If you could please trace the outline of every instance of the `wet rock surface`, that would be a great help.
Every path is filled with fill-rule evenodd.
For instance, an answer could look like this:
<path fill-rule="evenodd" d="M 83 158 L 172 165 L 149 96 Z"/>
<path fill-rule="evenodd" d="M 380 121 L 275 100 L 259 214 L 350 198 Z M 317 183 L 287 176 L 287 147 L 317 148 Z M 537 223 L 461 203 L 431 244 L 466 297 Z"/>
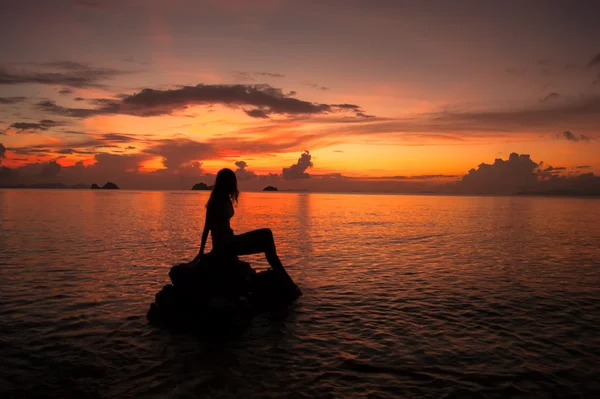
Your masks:
<path fill-rule="evenodd" d="M 257 272 L 246 262 L 240 260 L 236 257 L 221 257 L 208 253 L 199 264 L 188 263 L 173 266 L 169 273 L 172 284 L 167 284 L 156 294 L 155 299 L 147 314 L 147 318 L 150 324 L 177 331 L 187 331 L 208 334 L 228 335 L 241 333 L 247 328 L 255 314 L 266 311 L 279 310 L 288 306 L 298 298 L 298 292 L 285 289 L 278 274 L 271 269 Z"/>

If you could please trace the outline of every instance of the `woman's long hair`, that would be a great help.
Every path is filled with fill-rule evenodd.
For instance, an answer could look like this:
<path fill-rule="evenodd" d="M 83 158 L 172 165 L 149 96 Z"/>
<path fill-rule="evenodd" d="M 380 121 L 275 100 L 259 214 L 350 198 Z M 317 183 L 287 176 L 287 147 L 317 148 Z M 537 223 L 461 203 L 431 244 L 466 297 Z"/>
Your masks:
<path fill-rule="evenodd" d="M 237 186 L 237 179 L 235 174 L 231 169 L 225 168 L 218 171 L 216 178 L 209 200 L 207 204 L 207 208 L 217 204 L 227 198 L 235 205 L 238 203 L 239 192 Z"/>

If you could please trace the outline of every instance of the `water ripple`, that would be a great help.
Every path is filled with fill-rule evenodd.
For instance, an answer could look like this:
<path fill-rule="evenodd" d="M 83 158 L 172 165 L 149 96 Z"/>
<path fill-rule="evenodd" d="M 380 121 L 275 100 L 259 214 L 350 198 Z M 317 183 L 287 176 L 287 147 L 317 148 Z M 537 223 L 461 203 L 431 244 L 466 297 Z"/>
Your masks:
<path fill-rule="evenodd" d="M 0 190 L 0 397 L 173 398 L 210 397 L 325 398 L 337 397 L 412 398 L 596 397 L 600 394 L 600 251 L 600 201 L 585 199 L 378 196 L 271 193 L 243 193 L 233 229 L 240 232 L 265 225 L 273 229 L 282 258 L 306 294 L 288 311 L 258 316 L 244 335 L 233 342 L 202 341 L 192 336 L 170 334 L 147 326 L 144 315 L 156 292 L 168 281 L 168 267 L 196 255 L 207 193 L 126 192 L 109 193 L 54 191 Z M 247 259 L 259 269 L 268 266 L 258 255 Z"/>

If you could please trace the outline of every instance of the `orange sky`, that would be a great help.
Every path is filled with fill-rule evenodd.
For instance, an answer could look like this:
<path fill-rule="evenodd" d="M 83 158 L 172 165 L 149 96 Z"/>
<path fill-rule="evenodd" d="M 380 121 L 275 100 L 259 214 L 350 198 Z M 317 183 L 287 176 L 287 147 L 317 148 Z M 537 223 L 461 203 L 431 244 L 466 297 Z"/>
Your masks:
<path fill-rule="evenodd" d="M 371 180 L 396 176 L 426 176 L 433 181 L 455 180 L 481 163 L 507 157 L 511 152 L 530 154 L 534 162 L 564 168 L 560 173 L 600 172 L 597 155 L 600 151 L 600 50 L 597 46 L 600 30 L 591 15 L 600 10 L 573 10 L 538 2 L 523 4 L 479 3 L 475 8 L 464 3 L 366 2 L 358 1 L 319 3 L 269 0 L 248 3 L 239 1 L 103 2 L 73 0 L 54 5 L 15 3 L 0 18 L 0 32 L 15 39 L 0 44 L 4 60 L 0 66 L 0 141 L 3 147 L 1 165 L 28 174 L 55 162 L 64 168 L 44 178 L 78 178 L 76 166 L 97 167 L 79 176 L 108 179 L 123 173 L 139 175 L 140 188 L 158 171 L 161 177 L 149 186 L 158 187 L 169 175 L 199 180 L 242 160 L 253 175 L 282 174 L 282 169 L 295 165 L 303 151 L 309 151 L 311 164 L 303 172 L 313 176 L 338 174 L 345 177 Z"/>

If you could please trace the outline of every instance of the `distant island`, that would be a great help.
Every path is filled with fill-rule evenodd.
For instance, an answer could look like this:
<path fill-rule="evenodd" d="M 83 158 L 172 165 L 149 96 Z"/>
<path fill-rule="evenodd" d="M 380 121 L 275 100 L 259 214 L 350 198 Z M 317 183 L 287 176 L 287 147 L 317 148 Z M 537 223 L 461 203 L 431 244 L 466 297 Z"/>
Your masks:
<path fill-rule="evenodd" d="M 270 186 L 270 185 L 266 187 L 262 190 L 265 191 L 278 191 L 278 188 L 273 186 Z"/>
<path fill-rule="evenodd" d="M 209 186 L 204 183 L 201 183 L 203 182 L 195 184 L 192 188 L 192 190 L 204 190 L 204 191 L 208 190 L 212 190 L 213 186 Z"/>
<path fill-rule="evenodd" d="M 91 185 L 90 189 L 96 190 L 99 189 L 107 189 L 112 190 L 119 189 L 119 187 L 115 184 L 111 182 L 107 182 L 104 186 L 100 187 L 96 184 L 95 183 Z"/>
<path fill-rule="evenodd" d="M 27 184 L 9 185 L 0 185 L 0 188 L 5 188 L 26 189 L 87 189 L 88 187 L 87 185 L 82 183 L 74 185 L 69 186 L 62 183 L 35 183 L 37 184 L 25 185 Z"/>

